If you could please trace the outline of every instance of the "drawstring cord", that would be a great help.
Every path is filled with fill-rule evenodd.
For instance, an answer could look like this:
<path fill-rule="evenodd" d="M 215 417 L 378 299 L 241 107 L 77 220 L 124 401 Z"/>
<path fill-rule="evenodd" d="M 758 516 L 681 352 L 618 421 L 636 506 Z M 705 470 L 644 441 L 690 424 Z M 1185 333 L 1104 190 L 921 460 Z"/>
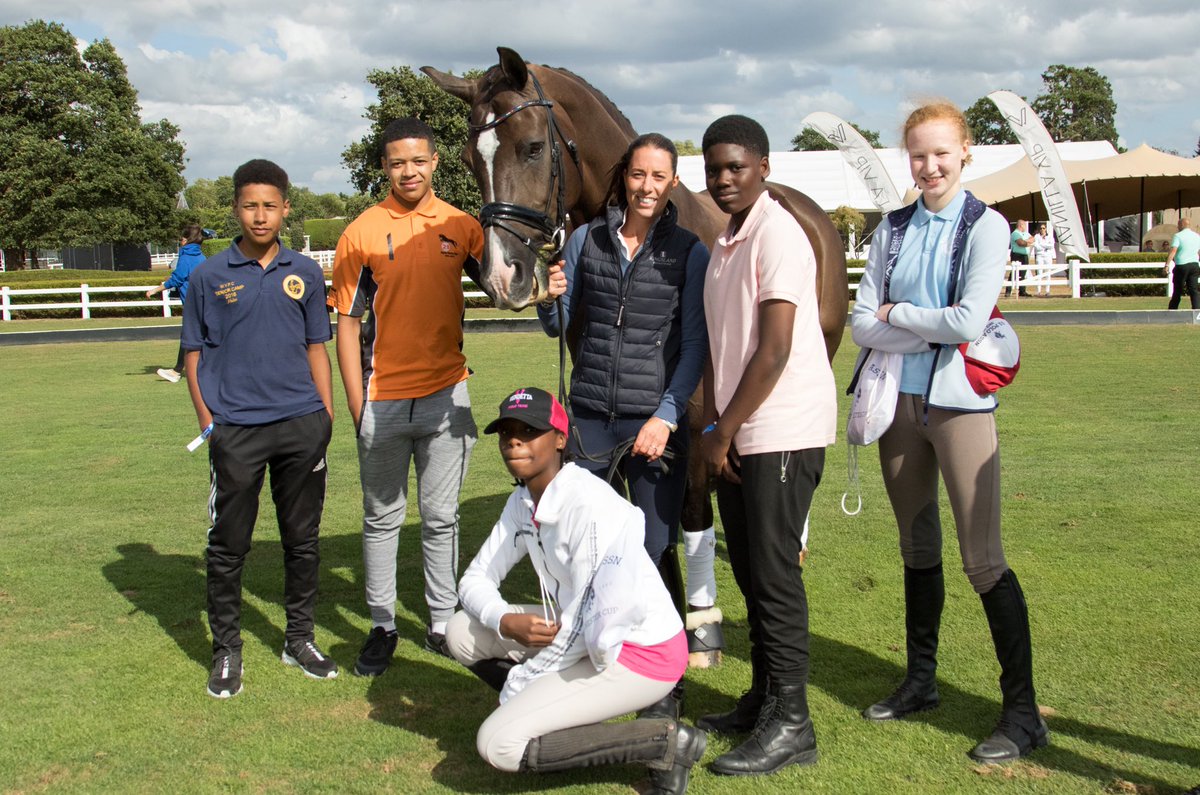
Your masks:
<path fill-rule="evenodd" d="M 848 444 L 847 460 L 848 476 L 848 484 L 847 491 L 843 493 L 841 500 L 841 507 L 844 513 L 849 516 L 858 515 L 862 509 L 862 502 L 861 487 L 859 478 L 858 455 L 859 445 Z M 847 498 L 853 495 L 857 502 L 856 506 L 853 511 L 847 508 Z"/>
<path fill-rule="evenodd" d="M 540 575 L 538 576 L 543 613 L 543 617 L 547 624 L 554 625 L 558 625 L 558 616 L 554 607 L 553 600 Z"/>

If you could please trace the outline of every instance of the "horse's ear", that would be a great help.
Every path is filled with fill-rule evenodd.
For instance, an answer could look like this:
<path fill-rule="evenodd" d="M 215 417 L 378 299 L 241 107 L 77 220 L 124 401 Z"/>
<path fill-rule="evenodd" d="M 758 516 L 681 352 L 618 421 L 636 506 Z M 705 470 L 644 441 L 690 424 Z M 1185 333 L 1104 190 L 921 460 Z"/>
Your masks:
<path fill-rule="evenodd" d="M 443 90 L 450 94 L 459 98 L 469 104 L 473 104 L 474 98 L 477 92 L 477 81 L 454 76 L 440 71 L 430 66 L 423 66 L 419 69 L 427 75 Z"/>
<path fill-rule="evenodd" d="M 525 60 L 514 50 L 498 46 L 499 64 L 508 83 L 518 90 L 524 88 L 528 79 L 528 69 Z"/>

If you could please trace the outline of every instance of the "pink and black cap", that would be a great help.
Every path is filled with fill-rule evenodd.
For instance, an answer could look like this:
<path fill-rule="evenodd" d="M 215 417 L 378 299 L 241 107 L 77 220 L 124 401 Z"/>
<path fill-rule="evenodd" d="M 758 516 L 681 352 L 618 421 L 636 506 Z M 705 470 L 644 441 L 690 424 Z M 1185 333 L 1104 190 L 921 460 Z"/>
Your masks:
<path fill-rule="evenodd" d="M 518 388 L 500 404 L 498 417 L 485 427 L 484 434 L 496 433 L 502 419 L 512 418 L 520 421 L 531 427 L 546 430 L 555 430 L 568 435 L 568 421 L 566 411 L 556 398 L 544 390 L 534 387 Z"/>

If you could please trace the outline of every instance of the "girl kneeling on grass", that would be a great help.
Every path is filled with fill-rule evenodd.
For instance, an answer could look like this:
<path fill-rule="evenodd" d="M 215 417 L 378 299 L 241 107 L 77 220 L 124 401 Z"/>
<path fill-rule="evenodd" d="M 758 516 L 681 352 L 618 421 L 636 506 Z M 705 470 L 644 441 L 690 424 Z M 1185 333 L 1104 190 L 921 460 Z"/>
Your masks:
<path fill-rule="evenodd" d="M 686 669 L 687 647 L 681 620 L 643 545 L 644 515 L 622 499 L 602 480 L 573 464 L 561 463 L 569 429 L 565 410 L 547 391 L 523 387 L 501 402 L 499 416 L 484 431 L 498 434 L 501 454 L 510 473 L 520 482 L 491 533 L 461 579 L 460 598 L 465 609 L 450 620 L 446 635 L 452 655 L 500 693 L 500 707 L 484 721 L 476 738 L 480 755 L 496 768 L 511 772 L 547 772 L 602 764 L 643 763 L 651 768 L 652 793 L 685 793 L 690 769 L 705 751 L 705 733 L 675 720 L 644 718 L 618 723 L 601 722 L 647 707 L 667 695 Z M 515 564 L 528 555 L 542 588 L 542 605 L 512 605 L 501 595 L 498 587 Z"/>

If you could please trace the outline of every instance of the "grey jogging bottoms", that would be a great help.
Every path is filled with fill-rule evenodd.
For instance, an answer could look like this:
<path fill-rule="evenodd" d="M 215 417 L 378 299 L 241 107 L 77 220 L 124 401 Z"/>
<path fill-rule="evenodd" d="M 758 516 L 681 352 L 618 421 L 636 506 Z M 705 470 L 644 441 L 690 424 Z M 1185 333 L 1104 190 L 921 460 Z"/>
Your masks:
<path fill-rule="evenodd" d="M 415 462 L 424 568 L 425 596 L 432 621 L 448 621 L 457 607 L 458 543 L 458 504 L 472 449 L 477 439 L 477 429 L 472 416 L 466 380 L 428 396 L 417 399 L 366 401 L 357 438 L 364 511 L 363 546 L 367 601 L 374 625 L 395 625 L 396 565 L 399 531 L 406 517 L 409 464 Z"/>

